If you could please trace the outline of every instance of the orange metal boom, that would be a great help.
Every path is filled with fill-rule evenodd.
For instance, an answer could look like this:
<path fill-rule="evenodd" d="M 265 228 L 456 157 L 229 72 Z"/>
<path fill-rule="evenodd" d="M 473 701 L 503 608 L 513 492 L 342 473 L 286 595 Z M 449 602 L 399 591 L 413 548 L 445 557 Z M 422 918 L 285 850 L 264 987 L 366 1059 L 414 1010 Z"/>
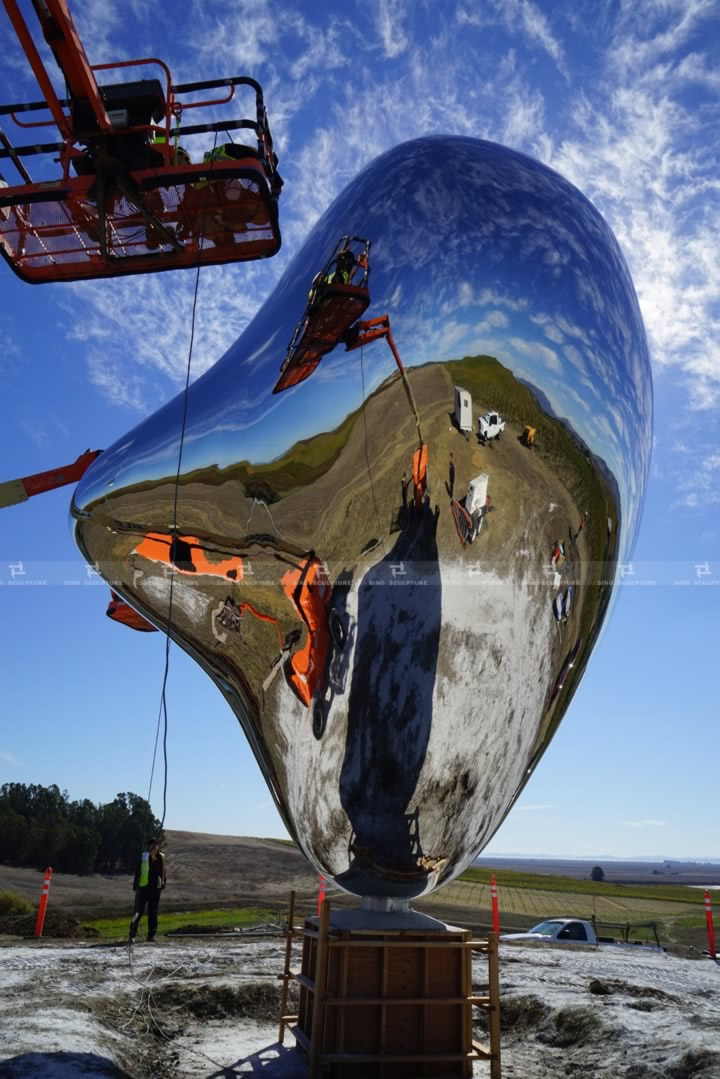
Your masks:
<path fill-rule="evenodd" d="M 98 450 L 92 451 L 88 450 L 73 463 L 65 466 L 0 484 L 0 509 L 26 501 L 31 497 L 73 483 L 77 483 L 87 470 L 90 465 L 102 451 Z"/>

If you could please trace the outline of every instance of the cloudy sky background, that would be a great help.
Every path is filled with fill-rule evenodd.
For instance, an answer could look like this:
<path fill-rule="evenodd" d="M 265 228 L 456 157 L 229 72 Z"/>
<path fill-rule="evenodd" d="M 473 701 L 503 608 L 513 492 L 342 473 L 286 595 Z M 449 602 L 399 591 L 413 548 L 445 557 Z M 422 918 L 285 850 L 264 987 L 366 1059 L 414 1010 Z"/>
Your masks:
<path fill-rule="evenodd" d="M 285 187 L 281 201 L 283 249 L 272 261 L 202 272 L 193 375 L 207 369 L 244 329 L 321 213 L 364 164 L 398 142 L 427 133 L 449 132 L 490 139 L 530 154 L 561 172 L 594 202 L 619 238 L 634 279 L 648 332 L 656 389 L 655 454 L 641 536 L 614 617 L 553 746 L 490 850 L 575 854 L 718 854 L 713 830 L 717 817 L 716 644 L 720 610 L 720 337 L 719 3 L 703 0 L 618 3 L 447 2 L 273 3 L 210 0 L 176 5 L 77 0 L 71 6 L 92 63 L 156 54 L 169 62 L 177 82 L 245 73 L 257 77 L 264 88 Z M 162 640 L 127 633 L 103 617 L 106 592 L 88 579 L 68 535 L 65 492 L 2 513 L 0 612 L 6 670 L 1 701 L 0 781 L 57 782 L 74 796 L 108 800 L 119 790 L 146 792 L 162 666 Z M 30 288 L 5 269 L 0 285 L 0 400 L 3 480 L 65 463 L 89 446 L 105 447 L 178 391 L 184 373 L 194 277 L 188 272 L 92 284 Z M 175 648 L 171 663 L 171 758 L 169 826 L 245 834 L 283 834 L 237 723 L 206 676 Z M 19 49 L 9 48 L 0 79 L 0 96 L 9 101 L 38 96 Z M 28 579 L 78 580 L 82 584 L 12 587 L 10 565 L 21 560 Z M 207 145 L 188 144 L 196 159 Z"/>

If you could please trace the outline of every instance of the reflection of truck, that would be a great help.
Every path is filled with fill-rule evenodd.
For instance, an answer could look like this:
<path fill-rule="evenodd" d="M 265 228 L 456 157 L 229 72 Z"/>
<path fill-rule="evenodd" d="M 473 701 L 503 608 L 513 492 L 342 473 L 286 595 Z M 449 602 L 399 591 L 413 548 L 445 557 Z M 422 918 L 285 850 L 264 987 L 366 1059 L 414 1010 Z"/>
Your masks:
<path fill-rule="evenodd" d="M 497 412 L 489 411 L 483 416 L 478 416 L 478 437 L 481 442 L 485 443 L 499 439 L 505 428 L 505 422 Z"/>
<path fill-rule="evenodd" d="M 469 392 L 460 387 L 455 386 L 454 390 L 455 394 L 455 403 L 454 414 L 455 420 L 460 431 L 468 437 L 472 430 L 472 399 Z"/>
<path fill-rule="evenodd" d="M 482 473 L 469 482 L 467 495 L 460 503 L 454 500 L 451 504 L 457 531 L 463 547 L 475 540 L 481 528 L 489 506 L 488 489 L 489 478 L 486 473 Z"/>
<path fill-rule="evenodd" d="M 531 942 L 567 944 L 583 944 L 595 947 L 605 944 L 621 947 L 625 946 L 649 948 L 653 950 L 662 950 L 659 940 L 656 923 L 622 923 L 602 922 L 594 918 L 590 920 L 563 918 L 546 920 L 526 932 L 502 934 L 500 940 L 520 943 Z M 655 944 L 642 940 L 630 940 L 630 931 L 639 929 L 647 929 L 653 932 Z M 604 930 L 615 930 L 621 937 L 600 935 Z"/>
<path fill-rule="evenodd" d="M 489 478 L 486 473 L 482 473 L 470 481 L 465 501 L 465 509 L 472 522 L 472 528 L 469 539 L 470 543 L 476 538 L 482 526 L 488 499 L 488 488 Z"/>

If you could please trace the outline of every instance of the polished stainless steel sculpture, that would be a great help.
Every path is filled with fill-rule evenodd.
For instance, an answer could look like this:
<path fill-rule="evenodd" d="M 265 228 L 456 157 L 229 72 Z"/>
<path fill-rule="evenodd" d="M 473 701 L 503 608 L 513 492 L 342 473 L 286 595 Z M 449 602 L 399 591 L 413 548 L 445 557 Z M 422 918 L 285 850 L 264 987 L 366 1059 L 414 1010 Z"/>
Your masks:
<path fill-rule="evenodd" d="M 638 522 L 649 461 L 652 397 L 646 339 L 632 283 L 615 238 L 592 205 L 558 174 L 517 152 L 468 138 L 432 137 L 403 144 L 374 161 L 347 187 L 315 227 L 266 304 L 224 357 L 190 387 L 179 483 L 175 484 L 184 398 L 176 398 L 100 456 L 81 483 L 73 503 L 78 546 L 129 603 L 186 649 L 213 677 L 242 725 L 290 832 L 317 868 L 347 890 L 364 896 L 410 898 L 432 891 L 462 870 L 495 832 L 551 738 L 577 686 L 606 616 L 618 560 L 628 558 Z M 339 274 L 332 253 L 350 247 L 356 260 L 365 241 L 365 277 Z M 357 316 L 389 316 L 377 340 L 346 327 Z M 310 350 L 313 370 L 295 384 L 287 370 Z"/>

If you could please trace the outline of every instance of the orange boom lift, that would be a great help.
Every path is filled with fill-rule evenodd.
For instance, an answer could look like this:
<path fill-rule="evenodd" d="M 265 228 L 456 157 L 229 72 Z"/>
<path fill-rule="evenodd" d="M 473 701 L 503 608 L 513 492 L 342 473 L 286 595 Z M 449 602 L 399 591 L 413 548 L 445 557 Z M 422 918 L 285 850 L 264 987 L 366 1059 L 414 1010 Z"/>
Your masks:
<path fill-rule="evenodd" d="M 0 483 L 0 509 L 26 501 L 31 497 L 79 481 L 92 463 L 102 451 L 98 450 L 87 450 L 71 464 L 15 480 Z"/>
<path fill-rule="evenodd" d="M 54 127 L 61 140 L 16 146 L 0 128 L 0 162 L 11 161 L 20 179 L 11 184 L 0 174 L 0 253 L 22 280 L 32 283 L 82 280 L 264 258 L 275 254 L 281 245 L 277 206 L 281 185 L 261 87 L 253 78 L 235 77 L 176 85 L 163 60 L 147 58 L 91 66 L 73 23 L 66 0 L 31 0 L 45 38 L 64 77 L 67 97 L 59 98 L 16 0 L 2 1 L 44 97 L 39 101 L 0 106 L 0 117 L 9 116 L 20 128 Z M 255 118 L 180 126 L 184 110 L 231 103 L 239 86 L 249 87 L 255 93 Z M 96 72 L 151 66 L 160 69 L 161 77 L 99 85 Z M 195 166 L 178 140 L 183 136 L 215 132 L 216 146 Z M 54 155 L 60 174 L 34 183 L 23 160 L 32 155 Z M 257 143 L 253 147 L 231 143 L 217 147 L 217 133 L 241 129 L 253 132 Z M 223 96 L 202 100 L 184 100 L 186 95 L 222 89 Z M 51 118 L 29 121 L 27 115 L 48 110 Z"/>
<path fill-rule="evenodd" d="M 87 450 L 76 459 L 72 464 L 15 480 L 0 483 L 0 509 L 21 503 L 35 496 L 79 481 L 92 463 L 103 452 L 99 450 Z M 140 631 L 155 631 L 155 627 L 147 621 L 111 589 L 111 598 L 106 614 L 112 619 Z"/>

